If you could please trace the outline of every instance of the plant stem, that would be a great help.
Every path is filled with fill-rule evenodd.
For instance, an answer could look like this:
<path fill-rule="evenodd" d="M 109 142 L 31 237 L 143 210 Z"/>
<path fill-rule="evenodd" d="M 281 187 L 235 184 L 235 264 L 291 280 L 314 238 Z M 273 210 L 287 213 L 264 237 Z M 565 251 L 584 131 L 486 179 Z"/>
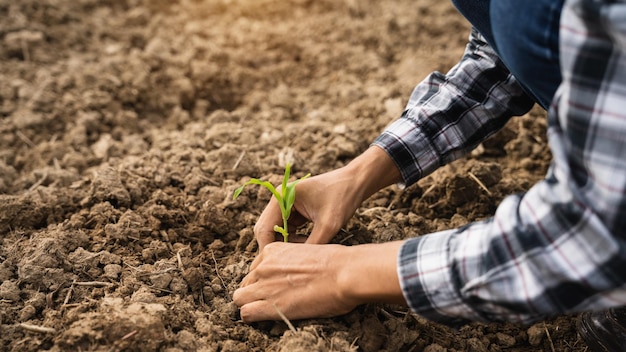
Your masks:
<path fill-rule="evenodd" d="M 283 228 L 285 232 L 283 233 L 284 241 L 284 242 L 288 242 L 288 220 L 287 218 L 283 218 Z"/>

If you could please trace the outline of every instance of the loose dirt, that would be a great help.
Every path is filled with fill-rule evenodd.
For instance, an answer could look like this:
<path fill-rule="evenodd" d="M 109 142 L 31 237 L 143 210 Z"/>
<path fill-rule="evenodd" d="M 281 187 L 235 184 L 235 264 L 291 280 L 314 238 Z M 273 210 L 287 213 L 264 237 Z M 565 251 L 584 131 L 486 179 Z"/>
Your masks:
<path fill-rule="evenodd" d="M 0 317 L 0 351 L 476 351 L 585 351 L 575 331 L 575 317 L 564 317 L 527 326 L 500 324 L 471 324 L 456 331 L 431 323 L 398 306 L 366 305 L 338 318 L 294 321 L 295 333 L 282 322 L 242 324 L 231 298 L 257 250 L 252 228 L 270 194 L 252 186 L 233 202 L 232 191 L 251 176 L 279 181 L 286 160 L 293 160 L 295 176 L 320 173 L 342 166 L 363 151 L 385 126 L 400 114 L 413 86 L 433 70 L 446 71 L 460 58 L 470 28 L 447 1 L 305 0 L 0 0 Z M 404 191 L 391 186 L 368 199 L 334 241 L 347 245 L 400 239 L 458 226 L 490 216 L 504 195 L 524 191 L 543 176 L 551 158 L 545 140 L 545 112 L 535 108 L 529 115 L 513 119 L 505 129 L 471 155 L 440 170 Z"/>

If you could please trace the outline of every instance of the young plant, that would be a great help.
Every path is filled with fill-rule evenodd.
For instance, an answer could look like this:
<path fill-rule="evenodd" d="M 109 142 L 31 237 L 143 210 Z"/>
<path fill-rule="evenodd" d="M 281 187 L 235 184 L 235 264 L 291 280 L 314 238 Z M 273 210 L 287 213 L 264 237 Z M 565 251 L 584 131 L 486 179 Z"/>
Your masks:
<path fill-rule="evenodd" d="M 266 188 L 271 192 L 278 202 L 283 220 L 283 227 L 276 225 L 273 227 L 274 231 L 279 233 L 284 237 L 284 242 L 288 242 L 288 222 L 295 199 L 296 193 L 295 187 L 298 182 L 309 177 L 310 173 L 303 177 L 292 182 L 288 182 L 290 176 L 291 168 L 290 164 L 287 163 L 285 170 L 282 184 L 280 190 L 280 194 L 278 191 L 271 183 L 254 178 L 251 179 L 235 190 L 233 197 L 234 200 L 239 196 L 245 186 L 252 184 L 260 185 Z"/>

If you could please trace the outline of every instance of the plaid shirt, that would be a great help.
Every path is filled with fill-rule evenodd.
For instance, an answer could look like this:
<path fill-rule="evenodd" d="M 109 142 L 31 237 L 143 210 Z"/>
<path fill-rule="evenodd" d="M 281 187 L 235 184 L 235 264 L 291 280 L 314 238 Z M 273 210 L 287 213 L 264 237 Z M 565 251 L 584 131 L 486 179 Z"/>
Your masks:
<path fill-rule="evenodd" d="M 546 177 L 524 194 L 506 197 L 491 219 L 459 228 L 409 239 L 403 244 L 398 260 L 398 273 L 406 300 L 415 312 L 435 321 L 456 325 L 472 320 L 528 323 L 551 316 L 626 304 L 626 3 L 622 0 L 566 0 L 561 15 L 560 50 L 563 79 L 548 113 L 548 135 L 553 161 Z M 533 104 L 492 50 L 477 33 L 473 32 L 462 60 L 446 76 L 435 72 L 415 88 L 405 112 L 374 143 L 387 151 L 401 169 L 405 183 L 411 184 L 440 166 L 462 156 L 505 124 L 511 116 L 526 113 Z"/>

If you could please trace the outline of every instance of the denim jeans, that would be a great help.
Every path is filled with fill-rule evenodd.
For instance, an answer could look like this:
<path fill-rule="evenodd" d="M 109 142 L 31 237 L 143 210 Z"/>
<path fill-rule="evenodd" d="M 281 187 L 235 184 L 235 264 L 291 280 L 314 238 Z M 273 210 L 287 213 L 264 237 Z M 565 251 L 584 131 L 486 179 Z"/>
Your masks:
<path fill-rule="evenodd" d="M 503 61 L 506 66 L 522 85 L 529 94 L 542 106 L 547 109 L 562 79 L 559 64 L 559 29 L 560 15 L 564 0 L 451 0 L 455 6 L 486 39 Z"/>

